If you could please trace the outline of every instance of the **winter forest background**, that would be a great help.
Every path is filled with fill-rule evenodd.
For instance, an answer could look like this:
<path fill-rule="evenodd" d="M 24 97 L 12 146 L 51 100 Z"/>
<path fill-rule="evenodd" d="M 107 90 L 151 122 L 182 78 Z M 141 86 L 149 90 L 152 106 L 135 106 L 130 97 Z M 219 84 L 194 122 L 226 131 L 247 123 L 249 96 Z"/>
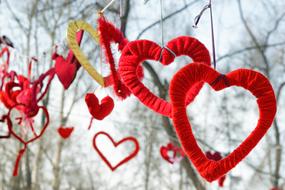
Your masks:
<path fill-rule="evenodd" d="M 159 151 L 160 145 L 165 145 L 170 141 L 177 144 L 178 142 L 170 120 L 157 114 L 145 107 L 133 96 L 124 101 L 116 100 L 116 105 L 112 114 L 102 122 L 94 121 L 92 130 L 87 130 L 90 116 L 84 101 L 84 95 L 88 92 L 97 92 L 101 95 L 112 94 L 111 90 L 98 90 L 98 86 L 82 68 L 70 89 L 65 92 L 56 77 L 53 82 L 48 96 L 42 103 L 48 107 L 51 117 L 51 124 L 41 139 L 30 145 L 21 163 L 20 173 L 18 177 L 12 177 L 12 169 L 20 144 L 14 139 L 0 140 L 0 189 L 53 190 L 75 189 L 110 190 L 151 190 L 155 189 L 176 190 L 208 190 L 219 189 L 216 182 L 208 183 L 199 176 L 189 161 L 185 159 L 172 166 L 161 158 Z M 250 190 L 254 189 L 269 190 L 274 187 L 285 188 L 284 142 L 285 132 L 284 108 L 285 64 L 285 1 L 269 0 L 213 0 L 214 22 L 216 38 L 217 70 L 223 73 L 242 67 L 258 70 L 269 78 L 274 88 L 278 102 L 278 110 L 276 118 L 270 130 L 249 156 L 227 175 L 224 189 L 233 190 Z M 58 44 L 60 53 L 67 54 L 66 31 L 69 20 L 83 19 L 96 27 L 97 11 L 103 8 L 109 1 L 105 0 L 28 0 L 24 1 L 10 0 L 1 0 L 0 5 L 0 34 L 8 36 L 14 43 L 15 49 L 12 56 L 12 68 L 20 72 L 26 72 L 28 56 L 35 56 L 40 61 L 32 68 L 35 76 L 53 66 L 51 55 L 54 45 Z M 205 85 L 193 104 L 188 107 L 189 114 L 195 135 L 204 151 L 212 150 L 227 154 L 240 144 L 255 126 L 258 116 L 258 112 L 255 100 L 250 94 L 239 88 L 215 92 Z M 161 44 L 160 11 L 159 0 L 150 0 L 146 3 L 142 0 L 123 0 L 121 14 L 118 0 L 105 13 L 105 17 L 122 30 L 129 40 L 149 39 Z M 211 41 L 209 11 L 205 12 L 196 30 L 192 26 L 195 17 L 208 2 L 204 0 L 164 0 L 163 12 L 164 16 L 164 37 L 165 42 L 180 35 L 193 35 L 201 41 L 211 50 Z M 109 132 L 116 140 L 131 135 L 137 138 L 140 144 L 139 155 L 114 172 L 105 165 L 93 148 L 92 140 L 95 133 L 102 130 Z M 167 98 L 168 85 L 174 73 L 192 60 L 183 57 L 175 60 L 176 64 L 166 67 L 151 63 L 144 66 L 145 76 L 144 83 L 161 97 Z M 82 48 L 94 65 L 104 73 L 108 73 L 108 66 L 100 65 L 100 48 L 89 36 L 85 34 Z M 59 137 L 56 130 L 60 125 L 74 126 L 75 130 L 70 139 L 64 140 Z M 114 54 L 119 58 L 119 54 L 114 46 Z"/>

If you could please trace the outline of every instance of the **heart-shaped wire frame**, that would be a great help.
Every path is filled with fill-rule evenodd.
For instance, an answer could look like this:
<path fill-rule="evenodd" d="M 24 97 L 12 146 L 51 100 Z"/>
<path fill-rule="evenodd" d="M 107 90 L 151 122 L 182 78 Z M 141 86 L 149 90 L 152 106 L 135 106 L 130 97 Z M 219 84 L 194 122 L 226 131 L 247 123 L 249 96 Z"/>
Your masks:
<path fill-rule="evenodd" d="M 95 41 L 97 43 L 99 43 L 99 39 L 98 32 L 89 24 L 81 20 L 76 20 L 78 21 L 73 21 L 68 24 L 67 36 L 67 40 L 69 48 L 71 49 L 75 56 L 78 61 L 82 66 L 89 74 L 100 86 L 104 87 L 104 78 L 91 64 L 88 59 L 81 50 L 80 47 L 77 42 L 76 35 L 78 31 L 83 30 L 84 32 L 88 32 Z"/>
<path fill-rule="evenodd" d="M 132 137 L 128 137 L 124 138 L 121 140 L 117 142 L 115 142 L 111 136 L 107 133 L 102 131 L 96 134 L 93 139 L 93 146 L 94 148 L 97 152 L 101 158 L 107 165 L 112 171 L 115 171 L 116 169 L 136 156 L 139 151 L 139 144 L 136 138 Z M 96 138 L 101 135 L 105 135 L 104 136 L 108 137 L 108 138 L 112 143 L 115 147 L 116 147 L 123 143 L 128 141 L 133 143 L 135 146 L 135 147 L 134 151 L 130 153 L 131 154 L 127 156 L 117 164 L 114 166 L 112 166 L 112 165 L 109 161 L 100 150 L 97 145 L 96 142 Z"/>
<path fill-rule="evenodd" d="M 19 151 L 15 164 L 13 174 L 13 176 L 17 176 L 18 175 L 18 171 L 19 163 L 21 159 L 21 158 L 25 152 L 26 149 L 28 145 L 29 144 L 40 138 L 44 133 L 49 124 L 49 114 L 47 108 L 43 106 L 39 106 L 39 109 L 43 109 L 42 110 L 45 116 L 46 120 L 46 121 L 39 134 L 33 133 L 34 135 L 34 137 L 28 140 L 23 139 L 23 137 L 19 136 L 14 130 L 13 124 L 11 127 L 11 135 L 16 138 L 19 142 L 23 144 L 25 146 Z M 18 104 L 9 110 L 8 114 L 8 118 L 11 122 L 11 114 L 13 110 L 13 109 L 20 110 L 16 108 L 18 107 L 16 106 L 25 106 L 21 104 Z M 34 129 L 31 130 L 34 131 Z"/>
<path fill-rule="evenodd" d="M 199 172 L 201 176 L 210 182 L 215 180 L 223 176 L 233 168 L 248 155 L 251 151 L 258 143 L 266 133 L 270 127 L 274 119 L 276 112 L 276 100 L 274 91 L 268 79 L 260 73 L 252 70 L 244 69 L 239 69 L 231 72 L 225 75 L 222 75 L 212 68 L 203 64 L 194 63 L 184 67 L 175 74 L 170 84 L 170 97 L 173 108 L 173 116 L 172 118 L 177 135 L 185 153 Z M 199 146 L 192 131 L 192 127 L 188 119 L 185 102 L 187 93 L 192 86 L 202 81 L 209 84 L 216 91 L 218 91 L 233 86 L 241 87 L 253 94 L 256 98 L 259 110 L 259 119 L 256 127 L 249 135 L 234 151 L 224 158 L 218 161 L 208 159 Z"/>

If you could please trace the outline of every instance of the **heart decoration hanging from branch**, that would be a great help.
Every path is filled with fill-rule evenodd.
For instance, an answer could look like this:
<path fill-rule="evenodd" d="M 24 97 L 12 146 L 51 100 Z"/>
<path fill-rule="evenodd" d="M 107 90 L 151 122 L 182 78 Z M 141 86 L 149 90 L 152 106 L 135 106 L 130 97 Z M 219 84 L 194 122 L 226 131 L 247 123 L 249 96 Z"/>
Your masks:
<path fill-rule="evenodd" d="M 182 160 L 185 155 L 183 151 L 180 147 L 178 147 L 171 143 L 168 143 L 167 146 L 161 146 L 160 149 L 160 153 L 163 159 L 170 163 L 171 164 L 175 164 L 173 163 L 180 162 Z M 172 156 L 171 154 L 172 152 Z"/>
<path fill-rule="evenodd" d="M 56 49 L 52 56 L 52 58 L 55 62 L 55 71 L 61 83 L 64 87 L 64 89 L 68 89 L 74 80 L 76 76 L 77 72 L 81 65 L 75 57 L 71 49 L 69 52 L 66 59 L 62 56 L 57 53 L 57 46 Z M 78 44 L 78 46 L 80 46 L 83 36 L 83 31 L 81 30 L 76 33 L 76 40 Z"/>
<path fill-rule="evenodd" d="M 158 97 L 154 94 L 138 79 L 137 74 L 137 70 L 139 65 L 143 62 L 147 60 L 151 60 L 158 61 L 163 65 L 167 65 L 171 64 L 174 60 L 176 56 L 180 56 L 185 55 L 192 58 L 193 62 L 202 62 L 207 65 L 210 65 L 210 56 L 208 51 L 206 47 L 200 42 L 196 39 L 188 36 L 182 36 L 174 39 L 167 43 L 166 47 L 161 48 L 158 44 L 148 40 L 140 40 L 129 42 L 124 49 L 120 58 L 119 68 L 119 72 L 122 79 L 124 83 L 137 98 L 145 105 L 156 112 L 161 114 L 165 116 L 171 117 L 172 104 L 163 99 Z M 199 92 L 202 87 L 203 83 L 202 81 L 194 86 L 189 90 L 187 104 L 194 100 L 195 97 Z"/>
<path fill-rule="evenodd" d="M 99 103 L 99 101 L 96 95 L 92 93 L 88 93 L 85 97 L 85 101 L 88 107 L 88 109 L 93 118 L 97 119 L 98 120 L 102 120 L 109 115 L 112 111 L 114 107 L 114 103 L 113 99 L 109 96 L 107 96 L 101 100 L 101 103 Z"/>
<path fill-rule="evenodd" d="M 64 139 L 66 139 L 70 137 L 74 129 L 74 127 L 68 127 L 60 126 L 57 130 L 60 136 Z"/>
<path fill-rule="evenodd" d="M 175 74 L 170 84 L 170 97 L 173 108 L 173 113 L 172 118 L 176 132 L 185 153 L 197 169 L 201 176 L 210 182 L 218 179 L 223 176 L 233 168 L 249 154 L 267 132 L 271 125 L 275 116 L 276 110 L 276 101 L 274 91 L 270 83 L 266 77 L 256 71 L 245 69 L 239 69 L 231 72 L 225 75 L 222 75 L 210 67 L 204 64 L 194 63 L 184 67 Z M 256 98 L 259 110 L 259 117 L 257 125 L 247 138 L 231 153 L 223 159 L 216 161 L 208 159 L 199 146 L 193 134 L 191 125 L 187 117 L 185 101 L 186 101 L 187 92 L 195 85 L 201 82 L 207 82 L 216 92 L 232 86 L 242 87 L 253 94 Z"/>
<path fill-rule="evenodd" d="M 117 142 L 115 142 L 111 136 L 107 133 L 102 131 L 96 134 L 93 139 L 93 146 L 94 148 L 101 158 L 112 171 L 115 171 L 117 168 L 126 163 L 136 156 L 139 151 L 139 144 L 136 139 L 137 138 L 131 137 L 127 137 Z M 113 147 L 117 147 L 125 143 L 129 142 L 133 144 L 134 146 L 134 150 L 128 155 L 118 163 L 116 165 L 112 165 L 108 159 L 101 151 L 97 145 L 97 140 L 96 142 L 97 137 L 102 136 L 102 135 L 106 136 L 112 143 L 115 146 Z"/>

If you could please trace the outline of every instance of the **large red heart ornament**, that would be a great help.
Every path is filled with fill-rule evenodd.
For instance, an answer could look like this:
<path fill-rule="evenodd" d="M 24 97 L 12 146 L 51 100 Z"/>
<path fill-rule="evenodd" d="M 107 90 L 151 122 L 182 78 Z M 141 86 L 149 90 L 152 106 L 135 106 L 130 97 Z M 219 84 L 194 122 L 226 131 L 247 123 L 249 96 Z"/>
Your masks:
<path fill-rule="evenodd" d="M 115 142 L 111 136 L 108 133 L 104 132 L 99 132 L 94 136 L 93 143 L 94 148 L 102 159 L 113 172 L 115 170 L 123 164 L 128 162 L 130 160 L 136 156 L 139 150 L 139 144 L 135 138 L 133 137 L 128 137 L 124 138 L 121 140 L 117 142 Z M 118 146 L 123 144 L 124 143 L 129 142 L 133 143 L 135 148 L 134 149 L 131 153 L 118 163 L 117 164 L 113 166 L 109 161 L 104 155 L 98 147 L 96 143 L 96 138 L 101 135 L 105 135 L 112 143 L 115 147 L 119 147 Z"/>
<path fill-rule="evenodd" d="M 173 116 L 172 118 L 176 132 L 185 153 L 197 169 L 201 176 L 210 182 L 215 180 L 223 176 L 233 168 L 249 154 L 266 133 L 272 124 L 276 111 L 276 98 L 272 86 L 266 77 L 256 71 L 245 69 L 239 69 L 231 72 L 225 75 L 222 75 L 210 67 L 203 64 L 195 63 L 186 66 L 176 73 L 171 82 L 170 87 L 170 97 L 173 108 Z M 256 98 L 259 110 L 259 117 L 258 122 L 254 130 L 249 135 L 234 151 L 224 158 L 218 161 L 215 161 L 207 158 L 197 143 L 192 131 L 192 127 L 187 117 L 185 101 L 186 101 L 187 92 L 196 84 L 202 82 L 207 82 L 216 92 L 226 88 L 233 86 L 241 87 L 253 94 Z"/>
<path fill-rule="evenodd" d="M 171 64 L 174 60 L 176 56 L 180 56 L 185 55 L 191 58 L 195 62 L 202 62 L 205 64 L 210 65 L 210 58 L 209 53 L 207 49 L 201 42 L 194 38 L 187 36 L 182 36 L 177 38 L 176 38 L 167 43 L 166 47 L 161 48 L 159 45 L 151 41 L 145 40 L 140 40 L 129 42 L 123 50 L 122 54 L 120 58 L 119 67 L 119 72 L 122 79 L 124 83 L 131 91 L 142 103 L 156 112 L 161 114 L 165 116 L 171 117 L 172 107 L 170 103 L 163 99 L 158 97 L 154 94 L 139 80 L 137 76 L 137 72 L 138 66 L 147 60 L 152 60 L 161 62 L 161 64 L 166 65 Z M 202 82 L 195 85 L 188 94 L 188 99 L 187 103 L 191 102 L 199 92 L 202 87 L 203 83 Z"/>

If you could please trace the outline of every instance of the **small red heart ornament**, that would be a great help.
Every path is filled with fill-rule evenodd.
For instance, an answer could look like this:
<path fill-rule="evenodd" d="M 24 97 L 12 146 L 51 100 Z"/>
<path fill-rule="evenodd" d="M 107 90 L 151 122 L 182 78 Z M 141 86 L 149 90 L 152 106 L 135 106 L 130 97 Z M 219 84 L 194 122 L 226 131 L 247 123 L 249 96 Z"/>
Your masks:
<path fill-rule="evenodd" d="M 172 118 L 177 135 L 185 153 L 194 165 L 202 177 L 211 182 L 223 176 L 233 168 L 249 154 L 250 152 L 258 143 L 266 133 L 272 124 L 276 111 L 276 100 L 273 88 L 267 78 L 260 73 L 252 70 L 244 69 L 239 69 L 231 72 L 225 75 L 222 75 L 210 67 L 204 64 L 194 63 L 184 67 L 175 74 L 170 84 L 170 97 L 173 108 L 173 116 Z M 234 151 L 224 158 L 218 161 L 208 159 L 199 146 L 194 136 L 191 128 L 192 128 L 187 116 L 185 102 L 187 93 L 196 83 L 205 82 L 209 84 L 216 92 L 226 88 L 233 86 L 241 87 L 250 92 L 256 97 L 259 111 L 259 117 L 257 125 L 253 131 L 249 135 Z"/>
<path fill-rule="evenodd" d="M 57 129 L 57 130 L 60 136 L 64 139 L 65 139 L 69 138 L 72 133 L 74 129 L 74 127 L 64 127 L 62 126 Z"/>
<path fill-rule="evenodd" d="M 109 96 L 106 97 L 101 100 L 101 104 L 99 104 L 99 101 L 95 94 L 91 93 L 87 93 L 85 97 L 85 101 L 88 107 L 88 109 L 90 113 L 94 118 L 98 120 L 102 120 L 111 113 L 114 107 L 114 103 L 113 99 Z"/>
<path fill-rule="evenodd" d="M 128 137 L 124 138 L 121 140 L 117 142 L 115 142 L 111 136 L 107 133 L 102 131 L 100 132 L 98 132 L 94 137 L 93 142 L 93 146 L 94 148 L 97 152 L 101 158 L 107 165 L 112 171 L 116 170 L 116 169 L 136 156 L 139 150 L 139 144 L 136 139 L 137 138 L 132 137 Z M 119 147 L 118 146 L 123 144 L 124 143 L 129 142 L 133 143 L 135 148 L 134 149 L 132 152 L 117 164 L 113 166 L 112 165 L 109 161 L 103 154 L 98 147 L 96 143 L 96 138 L 101 135 L 105 135 L 104 136 L 108 137 L 108 138 L 112 143 L 115 147 Z"/>
<path fill-rule="evenodd" d="M 175 164 L 173 163 L 176 162 L 180 160 L 184 157 L 184 153 L 180 147 L 177 147 L 171 143 L 168 143 L 167 146 L 161 146 L 160 151 L 160 155 L 161 153 L 162 158 L 171 164 Z M 169 154 L 172 153 L 171 155 Z"/>
<path fill-rule="evenodd" d="M 205 64 L 210 65 L 210 57 L 209 53 L 207 49 L 201 42 L 194 38 L 187 36 L 182 36 L 172 40 L 167 43 L 166 47 L 161 48 L 158 44 L 148 40 L 140 40 L 129 42 L 123 50 L 120 58 L 119 65 L 119 72 L 122 79 L 124 83 L 135 96 L 145 105 L 156 112 L 161 114 L 165 116 L 171 117 L 172 105 L 164 99 L 160 98 L 154 94 L 139 80 L 137 76 L 137 72 L 138 66 L 147 60 L 152 60 L 161 62 L 161 64 L 166 65 L 171 64 L 174 60 L 176 56 L 180 56 L 185 55 L 192 58 L 193 62 L 202 62 Z M 187 103 L 191 102 L 199 92 L 202 87 L 203 83 L 201 82 L 196 85 L 189 91 L 188 95 L 188 99 Z"/>

